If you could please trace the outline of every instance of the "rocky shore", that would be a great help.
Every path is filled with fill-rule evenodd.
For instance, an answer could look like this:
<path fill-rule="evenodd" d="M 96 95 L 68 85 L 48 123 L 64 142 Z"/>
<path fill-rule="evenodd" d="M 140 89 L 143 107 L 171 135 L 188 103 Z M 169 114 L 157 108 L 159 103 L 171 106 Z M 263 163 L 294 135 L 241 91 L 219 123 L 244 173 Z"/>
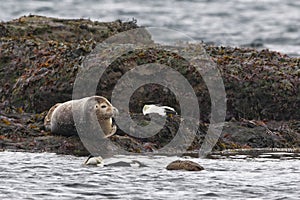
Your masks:
<path fill-rule="evenodd" d="M 81 156 L 89 154 L 80 141 L 79 137 L 65 137 L 52 134 L 44 130 L 43 121 L 49 108 L 55 104 L 72 99 L 74 81 L 85 59 L 97 45 L 113 35 L 138 28 L 136 21 L 94 22 L 86 19 L 68 20 L 29 15 L 12 21 L 0 23 L 0 100 L 0 149 L 33 152 L 53 152 L 61 154 L 69 154 Z M 300 58 L 293 58 L 278 52 L 246 48 L 219 47 L 203 43 L 195 44 L 191 48 L 204 48 L 206 53 L 216 65 L 221 74 L 226 91 L 227 105 L 226 119 L 221 136 L 215 146 L 213 151 L 220 151 L 230 149 L 281 148 L 295 149 L 300 147 Z M 174 53 L 165 51 L 160 48 L 141 48 L 122 55 L 115 60 L 105 72 L 105 76 L 98 86 L 96 93 L 110 99 L 112 90 L 117 81 L 133 67 L 155 61 L 159 63 L 168 65 L 172 61 L 172 67 L 183 74 L 190 82 L 197 96 L 201 111 L 201 119 L 196 137 L 188 150 L 192 152 L 199 149 L 207 133 L 209 123 L 211 104 L 208 90 L 200 75 L 181 57 Z M 111 141 L 116 145 L 127 151 L 138 153 L 153 151 L 164 146 L 174 137 L 181 122 L 179 116 L 168 118 L 165 127 L 157 134 L 147 139 L 135 138 L 119 129 Z M 129 111 L 132 118 L 140 123 L 148 122 L 141 113 L 142 106 L 149 101 L 160 102 L 180 110 L 178 102 L 171 91 L 157 85 L 147 85 L 138 89 L 131 98 Z M 151 37 L 146 34 L 142 37 L 151 43 Z M 99 58 L 103 55 L 93 54 Z M 116 47 L 122 49 L 123 45 Z"/>

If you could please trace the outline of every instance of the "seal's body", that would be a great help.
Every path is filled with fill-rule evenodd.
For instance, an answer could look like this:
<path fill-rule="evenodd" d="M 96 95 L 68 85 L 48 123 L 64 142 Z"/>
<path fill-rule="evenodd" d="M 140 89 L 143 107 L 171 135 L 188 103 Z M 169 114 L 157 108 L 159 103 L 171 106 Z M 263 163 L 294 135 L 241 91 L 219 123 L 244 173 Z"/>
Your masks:
<path fill-rule="evenodd" d="M 87 98 L 68 101 L 64 103 L 60 103 L 53 106 L 49 111 L 46 117 L 44 122 L 45 128 L 49 130 L 54 134 L 62 135 L 67 136 L 77 135 L 76 124 L 75 125 L 74 114 L 77 122 L 91 122 L 90 125 L 93 126 L 95 121 L 99 123 L 106 137 L 113 135 L 116 131 L 116 126 L 112 124 L 112 119 L 118 112 L 116 108 L 112 106 L 110 102 L 104 97 L 100 96 L 85 97 Z"/>
<path fill-rule="evenodd" d="M 51 131 L 51 120 L 53 112 L 61 103 L 58 103 L 56 104 L 50 108 L 44 120 L 44 124 L 46 132 L 47 131 Z"/>

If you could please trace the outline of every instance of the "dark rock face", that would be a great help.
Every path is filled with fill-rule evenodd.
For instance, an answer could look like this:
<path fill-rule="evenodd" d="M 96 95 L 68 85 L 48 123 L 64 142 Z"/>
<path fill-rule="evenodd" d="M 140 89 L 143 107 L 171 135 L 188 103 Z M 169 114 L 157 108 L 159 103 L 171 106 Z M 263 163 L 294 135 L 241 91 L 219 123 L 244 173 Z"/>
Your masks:
<path fill-rule="evenodd" d="M 123 22 L 119 21 L 103 23 L 82 19 L 78 20 L 69 20 L 43 17 L 39 16 L 28 16 L 0 24 L 0 140 L 0 149 L 12 148 L 29 151 L 47 151 L 82 155 L 86 151 L 78 138 L 71 138 L 51 136 L 43 127 L 42 122 L 46 112 L 55 104 L 71 100 L 75 78 L 82 69 L 96 70 L 103 67 L 99 64 L 107 55 L 94 51 L 98 44 L 118 33 L 139 28 L 135 22 Z M 204 44 L 194 44 L 184 49 L 192 55 L 197 54 L 199 49 L 204 50 L 220 71 L 226 91 L 227 105 L 226 123 L 222 134 L 214 149 L 218 150 L 240 148 L 284 147 L 291 148 L 300 146 L 300 109 L 300 79 L 299 68 L 300 58 L 291 58 L 276 52 L 265 50 L 209 46 Z M 206 85 L 201 76 L 190 63 L 177 53 L 165 50 L 164 46 L 158 45 L 154 47 L 142 46 L 119 56 L 105 70 L 100 80 L 92 80 L 97 84 L 96 95 L 104 96 L 110 100 L 113 89 L 120 78 L 127 72 L 137 66 L 150 63 L 157 63 L 170 67 L 179 72 L 187 79 L 197 95 L 200 111 L 200 118 L 199 129 L 192 144 L 188 150 L 194 150 L 199 149 L 205 137 L 209 123 L 212 101 Z M 147 84 L 137 89 L 131 96 L 128 109 L 120 112 L 127 112 L 132 114 L 131 118 L 141 124 L 148 122 L 141 113 L 143 105 L 147 103 L 160 103 L 174 107 L 180 116 L 172 118 L 168 118 L 163 128 L 154 136 L 144 139 L 137 138 L 119 129 L 116 136 L 111 138 L 114 144 L 118 145 L 126 151 L 135 152 L 155 151 L 169 143 L 176 134 L 181 121 L 180 117 L 181 112 L 178 100 L 171 90 L 158 84 Z M 141 36 L 145 44 L 152 44 L 151 37 L 145 31 Z M 129 44 L 118 44 L 114 48 L 119 51 L 127 48 Z M 137 74 L 140 79 L 145 79 L 147 72 Z M 87 56 L 95 59 L 85 63 Z M 177 80 L 166 80 L 173 84 Z M 83 92 L 82 96 L 92 96 Z M 141 38 L 128 38 L 133 41 Z M 194 108 L 190 107 L 188 111 L 192 112 Z M 262 118 L 264 123 L 259 122 Z"/>
<path fill-rule="evenodd" d="M 42 112 L 52 107 L 55 103 L 64 102 L 71 99 L 74 81 L 85 56 L 89 55 L 97 44 L 117 33 L 138 28 L 134 21 L 123 23 L 119 21 L 107 23 L 94 22 L 87 20 L 67 20 L 34 16 L 29 16 L 5 23 L 1 23 L 0 66 L 1 99 L 16 107 L 20 107 L 27 112 Z M 254 49 L 245 49 L 208 46 L 204 44 L 194 44 L 187 49 L 191 54 L 198 49 L 205 49 L 206 53 L 220 70 L 225 86 L 227 97 L 227 109 L 228 115 L 238 118 L 287 120 L 292 119 L 300 119 L 300 112 L 293 108 L 300 107 L 299 96 L 300 92 L 299 69 L 300 59 L 286 56 L 279 53 L 266 50 L 258 51 Z M 207 121 L 210 112 L 211 100 L 206 86 L 201 77 L 187 61 L 176 53 L 165 51 L 163 45 L 152 48 L 145 47 L 119 56 L 106 71 L 99 83 L 97 93 L 110 99 L 112 89 L 120 78 L 133 67 L 154 62 L 172 67 L 186 77 L 195 91 L 199 102 L 202 118 Z M 158 100 L 179 110 L 179 106 L 175 97 L 170 90 L 156 85 L 144 86 L 132 96 L 130 103 L 132 108 L 131 112 L 138 113 L 142 105 L 149 100 L 154 102 Z M 151 42 L 150 35 L 142 34 L 145 40 Z M 103 58 L 103 55 L 98 55 L 94 52 L 95 58 Z M 116 48 L 122 49 L 126 47 L 121 45 Z M 100 67 L 95 61 L 94 66 Z"/>
<path fill-rule="evenodd" d="M 15 151 L 38 152 L 52 152 L 60 154 L 69 154 L 81 156 L 84 155 L 89 155 L 89 154 L 83 145 L 78 137 L 68 137 L 56 136 L 52 135 L 44 130 L 43 124 L 43 120 L 46 114 L 46 112 L 39 114 L 18 113 L 14 113 L 8 114 L 0 112 L 0 149 L 11 150 Z"/>
<path fill-rule="evenodd" d="M 259 120 L 245 120 L 237 122 L 226 122 L 223 129 L 222 133 L 217 144 L 216 149 L 221 150 L 227 149 L 250 148 L 295 148 L 299 147 L 300 131 L 294 126 L 298 124 L 297 121 L 269 121 L 265 123 Z"/>
<path fill-rule="evenodd" d="M 94 22 L 85 19 L 75 20 L 69 20 L 50 18 L 39 16 L 29 16 L 27 17 L 22 17 L 16 20 L 5 23 L 1 23 L 0 56 L 0 100 L 7 101 L 10 106 L 20 107 L 27 112 L 42 112 L 48 110 L 56 103 L 64 102 L 72 99 L 72 94 L 73 84 L 83 59 L 87 55 L 93 50 L 97 42 L 101 42 L 114 34 L 131 29 L 138 28 L 134 22 L 127 22 L 123 23 L 119 21 L 106 23 Z"/>
<path fill-rule="evenodd" d="M 197 163 L 196 163 L 192 161 L 177 160 L 172 162 L 165 168 L 168 170 L 178 170 L 195 171 L 201 171 L 205 169 Z"/>

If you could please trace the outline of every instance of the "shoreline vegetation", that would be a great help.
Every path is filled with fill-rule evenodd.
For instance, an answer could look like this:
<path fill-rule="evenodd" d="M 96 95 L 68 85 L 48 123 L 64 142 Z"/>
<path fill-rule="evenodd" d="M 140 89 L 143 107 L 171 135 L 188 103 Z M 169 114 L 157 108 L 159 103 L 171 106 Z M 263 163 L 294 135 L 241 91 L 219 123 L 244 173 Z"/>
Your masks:
<path fill-rule="evenodd" d="M 139 28 L 136 21 L 122 22 L 118 20 L 113 22 L 100 22 L 83 19 L 60 19 L 41 16 L 29 15 L 7 22 L 0 23 L 0 137 L 0 150 L 35 152 L 50 152 L 80 156 L 85 156 L 89 154 L 81 142 L 79 137 L 65 137 L 51 134 L 44 129 L 43 122 L 48 110 L 55 104 L 67 101 L 72 99 L 73 85 L 76 77 L 86 56 L 90 55 L 98 44 L 119 33 Z M 227 109 L 223 131 L 213 150 L 215 155 L 238 155 L 245 151 L 252 152 L 247 154 L 255 155 L 259 152 L 294 152 L 299 156 L 300 136 L 300 58 L 293 58 L 283 54 L 265 49 L 221 47 L 201 43 L 191 45 L 192 49 L 204 49 L 220 71 L 225 87 L 227 102 Z M 172 52 L 165 51 L 160 48 L 142 48 L 123 54 L 111 63 L 97 87 L 97 94 L 110 99 L 112 90 L 117 81 L 134 66 L 155 62 L 167 65 L 171 62 L 172 66 L 189 80 L 198 98 L 201 112 L 201 119 L 198 132 L 188 151 L 193 152 L 200 148 L 207 132 L 210 117 L 211 103 L 208 90 L 200 75 L 181 57 Z M 114 144 L 127 151 L 135 153 L 144 153 L 158 149 L 169 143 L 176 134 L 180 123 L 180 117 L 168 118 L 162 130 L 157 134 L 145 140 L 135 138 L 120 130 L 110 139 Z M 129 111 L 132 118 L 140 123 L 145 123 L 145 117 L 141 114 L 142 106 L 150 101 L 163 103 L 180 110 L 178 102 L 171 91 L 158 85 L 145 85 L 137 90 L 131 98 Z M 151 43 L 151 37 L 145 33 L 142 37 Z M 97 61 L 90 66 L 99 66 Z M 122 49 L 126 44 L 115 47 Z M 102 55 L 98 55 L 93 54 L 100 59 Z"/>

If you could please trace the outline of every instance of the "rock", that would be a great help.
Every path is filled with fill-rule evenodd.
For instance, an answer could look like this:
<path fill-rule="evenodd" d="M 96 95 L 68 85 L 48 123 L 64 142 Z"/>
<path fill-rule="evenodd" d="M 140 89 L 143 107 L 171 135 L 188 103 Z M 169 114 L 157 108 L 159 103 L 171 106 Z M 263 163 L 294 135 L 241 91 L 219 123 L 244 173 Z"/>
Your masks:
<path fill-rule="evenodd" d="M 118 21 L 112 22 L 94 22 L 90 20 L 81 19 L 77 20 L 69 20 L 47 17 L 30 15 L 22 17 L 16 20 L 0 23 L 0 99 L 7 100 L 7 104 L 23 108 L 25 112 L 35 112 L 39 113 L 49 109 L 56 103 L 60 102 L 64 102 L 72 98 L 72 87 L 83 58 L 91 52 L 97 43 L 99 43 L 111 36 L 120 32 L 130 30 L 138 27 L 135 22 L 122 22 Z M 30 68 L 24 67 L 29 65 Z"/>
<path fill-rule="evenodd" d="M 299 131 L 295 125 L 297 121 L 269 121 L 265 123 L 257 120 L 241 120 L 237 122 L 229 121 L 231 122 L 225 122 L 219 141 L 215 147 L 215 150 L 235 149 L 246 148 L 291 148 L 298 147 L 300 136 Z"/>
<path fill-rule="evenodd" d="M 85 57 L 92 54 L 94 59 L 84 62 L 85 66 L 92 70 L 102 65 L 103 57 L 108 56 L 96 51 L 95 46 L 114 35 L 121 32 L 138 29 L 138 25 L 134 22 L 114 22 L 104 23 L 81 19 L 77 20 L 66 20 L 32 15 L 11 21 L 0 23 L 0 99 L 11 106 L 22 107 L 25 112 L 35 112 L 39 113 L 47 110 L 57 102 L 63 102 L 71 99 L 74 82 Z M 210 57 L 213 63 L 219 70 L 226 89 L 227 107 L 227 114 L 236 118 L 288 120 L 300 118 L 300 112 L 295 108 L 300 107 L 299 94 L 300 89 L 299 72 L 299 66 L 300 58 L 292 58 L 274 51 L 243 48 L 220 47 L 199 43 L 191 45 L 184 49 L 192 56 L 196 56 L 205 49 L 205 55 Z M 203 119 L 208 120 L 211 109 L 211 101 L 208 89 L 201 75 L 184 59 L 178 53 L 166 51 L 165 46 L 157 44 L 156 48 L 149 48 L 145 46 L 121 55 L 113 62 L 103 75 L 96 92 L 109 99 L 113 90 L 120 77 L 133 68 L 140 65 L 157 62 L 168 66 L 181 73 L 191 84 L 198 98 Z M 140 112 L 144 104 L 150 101 L 157 102 L 174 107 L 176 111 L 180 111 L 180 106 L 176 101 L 176 97 L 171 90 L 158 85 L 146 84 L 134 93 L 130 102 L 131 108 L 130 112 L 135 113 Z M 114 45 L 114 51 L 121 51 L 127 48 L 128 44 Z M 138 77 L 142 79 L 147 78 L 145 72 L 140 72 Z M 171 84 L 178 80 L 168 80 Z"/>
<path fill-rule="evenodd" d="M 144 167 L 148 167 L 148 166 L 136 160 L 133 160 L 129 162 L 121 161 L 113 163 L 110 163 L 103 166 L 110 167 L 130 167 L 137 168 Z"/>
<path fill-rule="evenodd" d="M 182 160 L 177 160 L 172 162 L 165 168 L 168 170 L 178 170 L 195 171 L 201 171 L 205 169 L 197 163 L 193 162 L 194 161 Z"/>
<path fill-rule="evenodd" d="M 97 51 L 95 47 L 112 36 L 124 31 L 137 30 L 138 26 L 135 21 L 123 22 L 98 22 L 82 19 L 69 20 L 30 15 L 12 21 L 0 23 L 0 149 L 16 148 L 20 150 L 40 152 L 53 152 L 65 154 L 89 155 L 78 137 L 67 138 L 50 135 L 43 123 L 47 110 L 57 102 L 64 102 L 71 99 L 75 80 L 78 73 L 84 66 L 95 70 L 102 66 L 101 61 L 108 56 Z M 300 147 L 300 114 L 299 109 L 300 105 L 299 96 L 300 92 L 299 69 L 300 58 L 294 58 L 274 51 L 243 48 L 219 47 L 200 43 L 191 45 L 184 49 L 191 57 L 204 49 L 219 70 L 223 80 L 226 91 L 227 105 L 227 120 L 222 134 L 214 148 L 216 150 L 243 148 L 287 148 Z M 166 51 L 165 46 L 158 44 L 153 48 L 137 48 L 121 55 L 105 70 L 98 85 L 96 94 L 104 96 L 110 99 L 112 92 L 120 78 L 134 67 L 156 62 L 171 67 L 182 74 L 189 81 L 197 96 L 201 112 L 199 128 L 194 141 L 187 150 L 191 151 L 199 149 L 206 135 L 212 104 L 208 90 L 201 75 L 197 73 L 192 65 L 175 52 Z M 157 84 L 145 84 L 134 92 L 130 100 L 128 110 L 123 111 L 132 114 L 132 119 L 142 126 L 150 122 L 141 113 L 144 104 L 156 102 L 174 107 L 180 116 L 167 119 L 163 128 L 154 135 L 147 138 L 135 137 L 118 129 L 117 134 L 125 137 L 116 136 L 111 138 L 113 143 L 126 151 L 137 153 L 142 152 L 156 151 L 169 144 L 176 135 L 179 127 L 182 122 L 180 118 L 181 111 L 177 96 L 169 89 Z M 117 44 L 112 50 L 122 52 L 133 43 L 127 44 Z M 147 71 L 141 71 L 136 74 L 141 80 L 147 78 Z M 150 42 L 152 38 L 145 32 L 139 36 Z M 171 84 L 176 83 L 175 79 L 166 80 Z M 128 41 L 130 34 L 125 36 L 124 40 Z M 194 107 L 190 106 L 186 109 L 193 111 Z M 94 59 L 84 59 L 87 55 Z M 264 123 L 257 121 L 264 118 Z M 137 81 L 132 78 L 132 83 Z"/>

